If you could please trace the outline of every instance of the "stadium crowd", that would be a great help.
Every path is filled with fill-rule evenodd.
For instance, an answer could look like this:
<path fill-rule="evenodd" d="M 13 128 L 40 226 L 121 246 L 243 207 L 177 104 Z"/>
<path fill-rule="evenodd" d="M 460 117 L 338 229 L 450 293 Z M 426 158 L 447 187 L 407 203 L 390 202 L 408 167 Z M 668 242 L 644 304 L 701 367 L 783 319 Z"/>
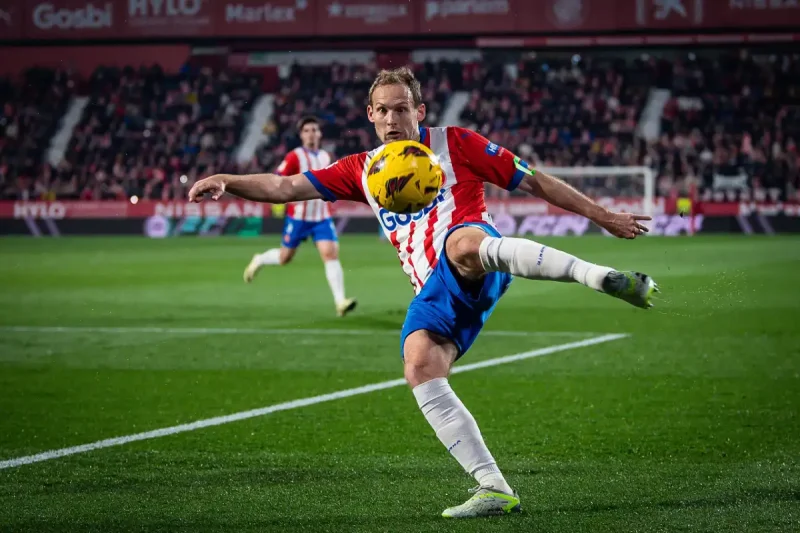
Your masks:
<path fill-rule="evenodd" d="M 23 160 L 19 155 L 5 167 L 0 179 L 4 196 L 77 198 L 86 200 L 125 199 L 133 195 L 145 198 L 169 199 L 181 197 L 197 178 L 217 172 L 237 172 L 238 168 L 232 157 L 241 137 L 248 111 L 260 92 L 259 77 L 229 71 L 213 72 L 206 68 L 194 69 L 186 68 L 175 74 L 164 73 L 159 66 L 134 69 L 99 68 L 81 87 L 89 99 L 60 164 L 53 166 L 42 159 L 42 148 L 47 146 L 47 136 L 39 137 L 36 143 L 38 151 Z M 51 137 L 57 126 L 59 113 L 47 113 L 47 130 Z M 26 108 L 36 115 L 49 107 L 32 105 Z M 19 107 L 24 100 L 18 98 L 5 104 L 12 109 Z M 66 109 L 66 102 L 59 101 L 61 115 Z M 64 72 L 54 72 L 54 76 L 65 76 Z"/>
<path fill-rule="evenodd" d="M 15 198 L 26 196 L 51 199 L 63 191 L 53 180 L 51 169 L 43 164 L 50 140 L 57 130 L 60 119 L 68 108 L 69 102 L 76 89 L 76 81 L 68 72 L 34 68 L 24 73 L 19 80 L 0 79 L 0 108 L 2 112 L 0 119 L 0 197 Z"/>
<path fill-rule="evenodd" d="M 530 55 L 515 62 L 463 63 L 446 61 L 416 65 L 428 108 L 427 124 L 437 125 L 453 91 L 467 91 L 470 96 L 459 118 L 464 125 L 513 150 L 537 166 L 648 166 L 658 171 L 657 193 L 664 196 L 684 192 L 694 183 L 707 192 L 729 188 L 778 188 L 794 199 L 800 186 L 799 159 L 796 144 L 800 130 L 800 59 L 791 53 L 755 56 L 746 51 L 613 58 L 608 55 L 548 57 Z M 6 198 L 125 198 L 132 195 L 160 199 L 181 198 L 194 179 L 215 172 L 254 172 L 274 169 L 284 154 L 299 143 L 293 127 L 300 115 L 315 114 L 323 120 L 324 147 L 339 157 L 376 146 L 375 134 L 364 113 L 368 90 L 377 65 L 293 66 L 276 91 L 273 117 L 263 126 L 267 139 L 248 163 L 238 166 L 233 158 L 251 107 L 262 91 L 258 75 L 187 67 L 174 75 L 157 68 L 98 69 L 80 88 L 90 98 L 61 164 L 54 167 L 45 162 L 46 146 L 77 87 L 68 72 L 37 70 L 27 73 L 21 84 L 0 80 L 3 108 L 0 143 L 0 194 Z M 652 87 L 672 90 L 661 117 L 660 137 L 645 139 L 637 129 Z M 584 181 L 581 189 L 590 194 L 641 195 L 641 184 L 633 179 L 608 177 Z"/>

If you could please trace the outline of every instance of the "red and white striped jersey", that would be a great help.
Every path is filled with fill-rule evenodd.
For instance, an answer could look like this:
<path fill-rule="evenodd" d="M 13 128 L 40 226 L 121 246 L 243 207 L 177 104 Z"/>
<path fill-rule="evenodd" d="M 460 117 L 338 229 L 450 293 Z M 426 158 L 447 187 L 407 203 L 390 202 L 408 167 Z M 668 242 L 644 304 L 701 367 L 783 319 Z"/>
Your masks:
<path fill-rule="evenodd" d="M 299 146 L 287 154 L 276 172 L 283 176 L 288 176 L 321 169 L 331 164 L 331 155 L 324 150 L 312 151 Z M 291 203 L 287 205 L 286 216 L 298 220 L 316 222 L 331 218 L 330 209 L 326 202 L 322 200 L 315 199 L 306 201 Z"/>
<path fill-rule="evenodd" d="M 420 128 L 420 141 L 431 149 L 437 156 L 444 173 L 444 182 L 440 193 L 429 206 L 416 214 L 396 214 L 380 207 L 370 195 L 367 186 L 367 171 L 370 161 L 382 151 L 383 147 L 367 152 L 348 156 L 323 169 L 304 173 L 327 201 L 345 200 L 356 201 L 369 204 L 382 224 L 384 232 L 396 248 L 403 270 L 409 277 L 416 293 L 420 292 L 439 260 L 448 230 L 457 225 L 472 222 L 493 223 L 484 202 L 484 183 L 488 182 L 512 190 L 517 187 L 528 170 L 528 165 L 513 154 L 472 131 L 458 127 Z"/>

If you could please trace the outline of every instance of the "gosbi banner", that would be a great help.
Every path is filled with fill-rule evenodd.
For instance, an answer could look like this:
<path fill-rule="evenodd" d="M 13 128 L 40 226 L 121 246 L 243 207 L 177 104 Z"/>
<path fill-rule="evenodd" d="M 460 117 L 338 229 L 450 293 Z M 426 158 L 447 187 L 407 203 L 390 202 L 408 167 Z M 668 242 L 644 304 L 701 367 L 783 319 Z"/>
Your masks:
<path fill-rule="evenodd" d="M 126 218 L 142 219 L 154 216 L 173 218 L 199 217 L 204 218 L 282 218 L 284 210 L 267 204 L 234 200 L 196 204 L 186 202 L 144 201 L 134 204 L 123 201 L 56 201 L 52 202 L 22 201 L 0 201 L 0 220 L 18 219 L 103 219 Z M 775 215 L 779 214 L 790 217 L 800 217 L 800 202 L 710 202 L 696 205 L 694 211 L 707 217 L 718 217 L 756 214 Z M 505 216 L 546 216 L 571 214 L 534 197 L 506 200 L 487 199 L 487 208 L 494 217 Z M 360 203 L 340 201 L 330 204 L 333 217 L 364 218 L 375 218 L 374 214 L 369 206 Z M 643 212 L 642 200 L 635 198 L 619 198 L 603 197 L 595 201 L 616 212 Z M 674 203 L 658 198 L 654 207 L 653 215 L 672 214 L 676 213 Z M 404 217 L 413 218 L 414 215 L 399 215 L 386 212 L 382 216 L 384 224 L 403 223 Z"/>
<path fill-rule="evenodd" d="M 554 34 L 589 32 L 732 29 L 748 31 L 800 28 L 800 0 L 269 0 L 0 0 L 0 40 L 36 39 L 79 40 L 120 38 L 145 40 L 157 37 L 233 37 L 382 35 L 497 35 L 545 33 Z"/>

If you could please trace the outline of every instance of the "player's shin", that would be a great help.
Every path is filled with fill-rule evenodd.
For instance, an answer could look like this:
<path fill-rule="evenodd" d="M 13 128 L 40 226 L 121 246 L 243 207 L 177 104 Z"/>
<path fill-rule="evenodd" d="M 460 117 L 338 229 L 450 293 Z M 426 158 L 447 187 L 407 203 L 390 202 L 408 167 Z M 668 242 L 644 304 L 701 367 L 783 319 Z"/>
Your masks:
<path fill-rule="evenodd" d="M 451 388 L 446 378 L 436 378 L 414 387 L 413 392 L 421 411 L 434 430 L 438 438 L 464 469 L 468 473 L 474 477 L 482 487 L 488 487 L 507 494 L 513 493 L 484 442 L 476 421 Z"/>
<path fill-rule="evenodd" d="M 486 272 L 499 271 L 533 280 L 549 280 L 565 282 L 577 282 L 599 291 L 603 291 L 603 280 L 615 269 L 590 263 L 551 247 L 527 239 L 503 237 L 499 238 L 487 237 L 481 242 L 479 253 L 481 262 Z"/>
<path fill-rule="evenodd" d="M 276 248 L 274 249 L 270 249 L 261 254 L 257 256 L 259 264 L 262 266 L 275 265 L 280 265 L 280 250 Z"/>
<path fill-rule="evenodd" d="M 343 270 L 340 261 L 336 259 L 324 261 L 324 263 L 326 276 L 336 305 L 341 304 L 345 299 L 344 276 Z"/>

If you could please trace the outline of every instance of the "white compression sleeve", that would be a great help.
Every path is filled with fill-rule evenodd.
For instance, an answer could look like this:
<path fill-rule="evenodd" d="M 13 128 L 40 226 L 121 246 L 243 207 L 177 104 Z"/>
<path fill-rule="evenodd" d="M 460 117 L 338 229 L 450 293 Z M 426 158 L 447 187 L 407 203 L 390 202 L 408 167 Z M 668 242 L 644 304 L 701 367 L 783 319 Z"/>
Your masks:
<path fill-rule="evenodd" d="M 503 477 L 485 443 L 475 420 L 471 414 L 452 390 L 446 378 L 437 378 L 414 387 L 413 393 L 423 414 L 442 443 L 455 458 L 467 473 L 474 476 L 482 486 L 489 486 L 509 494 L 513 492 Z"/>
<path fill-rule="evenodd" d="M 258 260 L 261 265 L 280 265 L 280 250 L 276 248 L 266 251 L 258 256 Z"/>
<path fill-rule="evenodd" d="M 505 237 L 487 237 L 481 242 L 479 253 L 484 268 L 487 272 L 499 271 L 534 280 L 549 280 L 565 282 L 577 282 L 602 292 L 603 281 L 612 268 L 593 264 L 566 253 L 531 240 Z"/>
<path fill-rule="evenodd" d="M 345 299 L 344 276 L 343 270 L 339 259 L 324 261 L 324 263 L 326 276 L 335 301 L 337 305 Z"/>

